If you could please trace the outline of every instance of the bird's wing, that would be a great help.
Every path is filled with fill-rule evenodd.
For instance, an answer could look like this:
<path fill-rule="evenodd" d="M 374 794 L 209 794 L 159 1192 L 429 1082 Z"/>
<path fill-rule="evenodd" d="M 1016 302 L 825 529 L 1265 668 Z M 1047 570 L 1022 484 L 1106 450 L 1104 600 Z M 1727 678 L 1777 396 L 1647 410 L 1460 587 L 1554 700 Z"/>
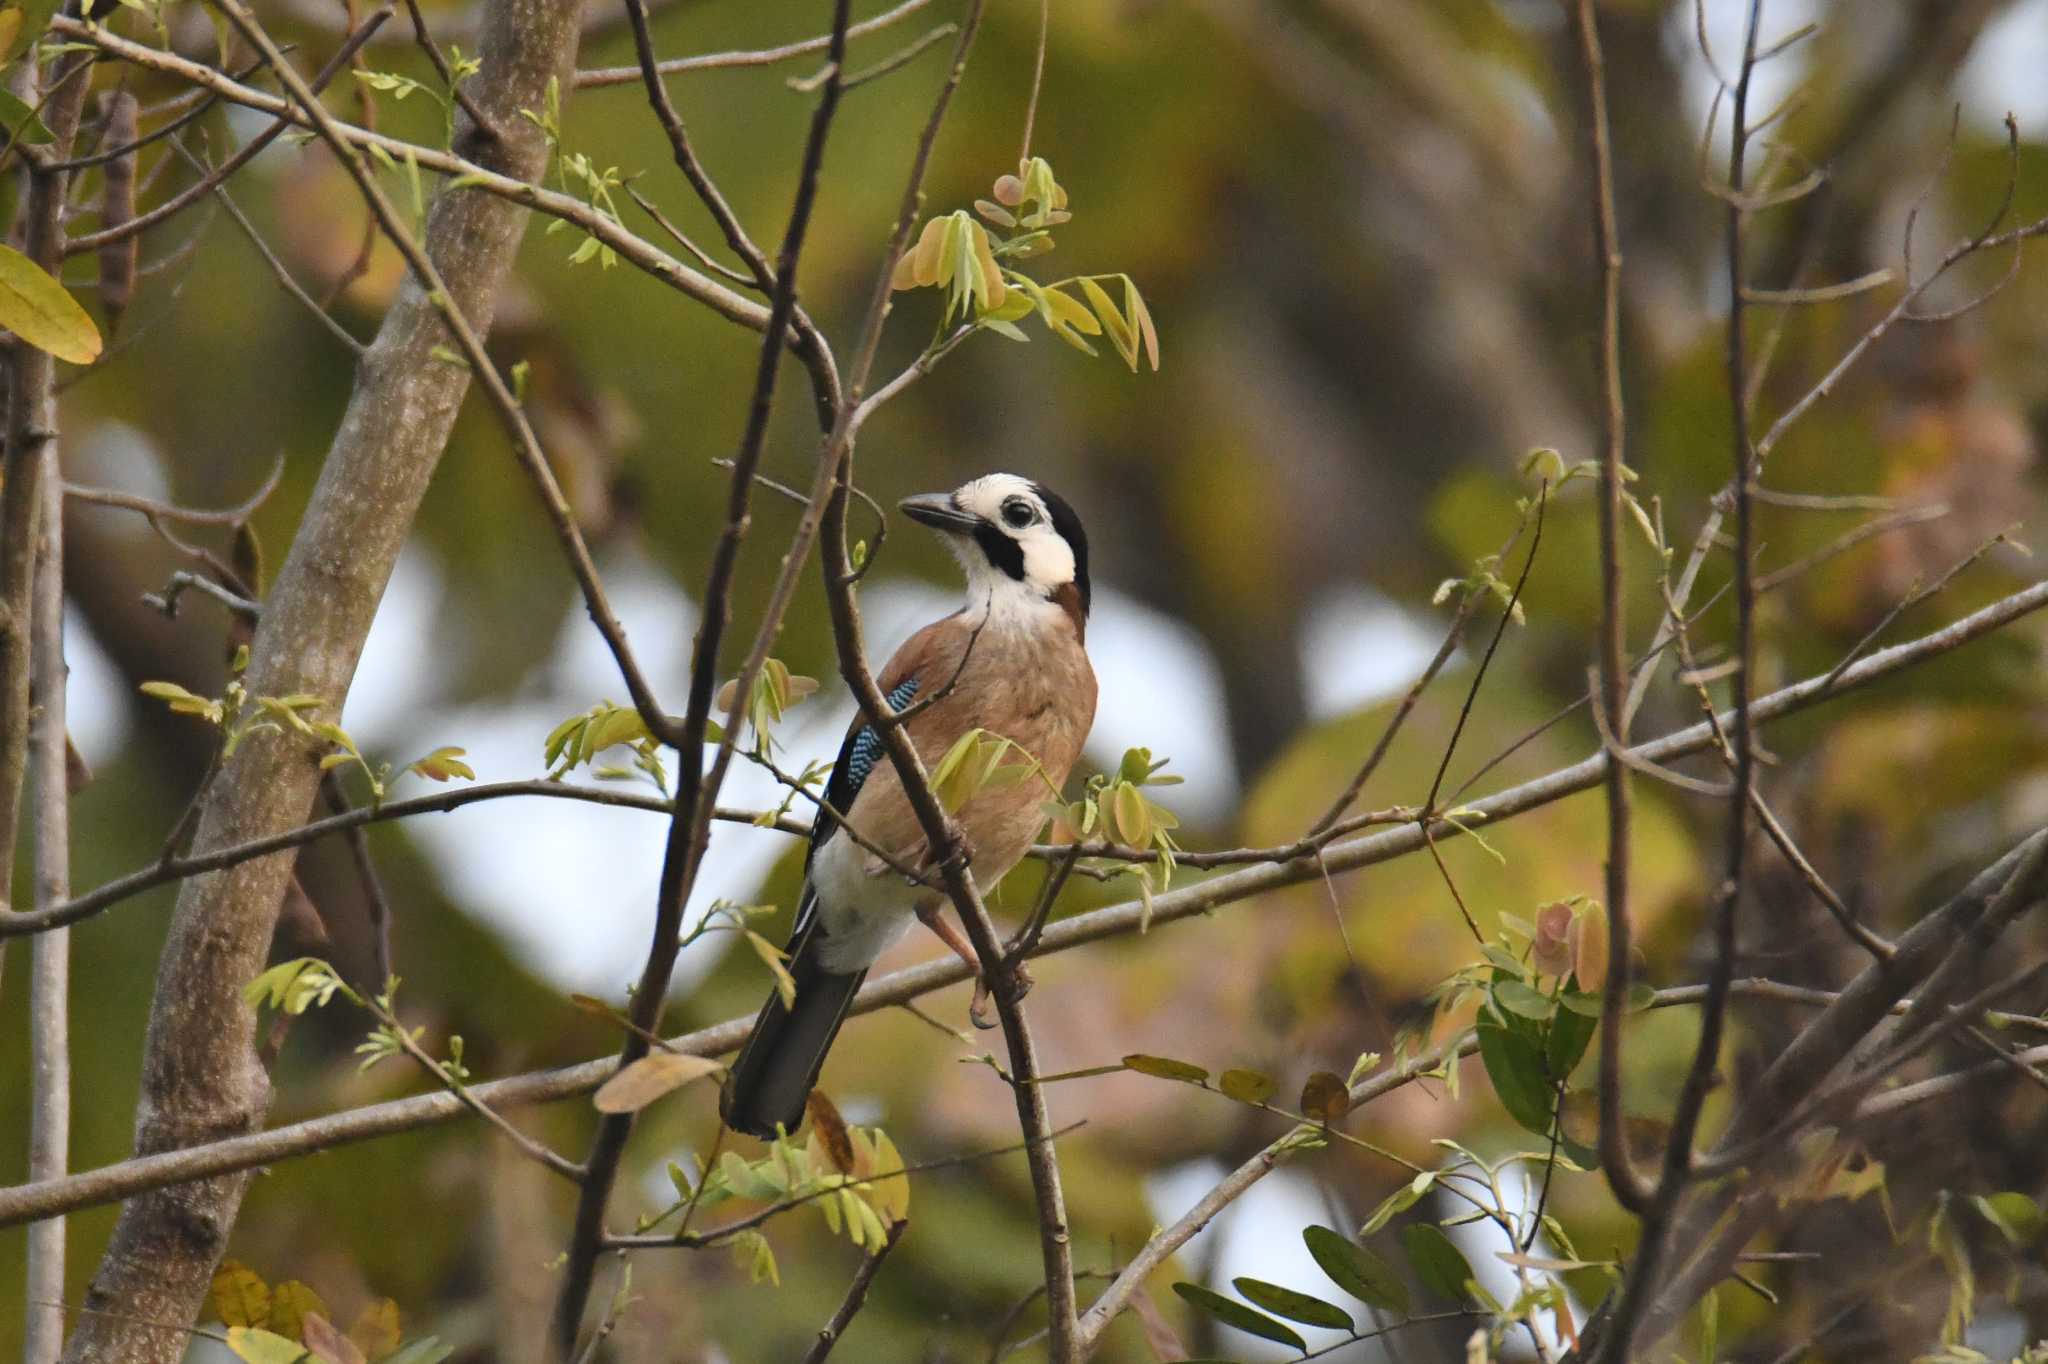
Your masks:
<path fill-rule="evenodd" d="M 940 628 L 951 620 L 950 616 L 916 631 L 897 651 L 876 681 L 893 709 L 899 710 L 912 703 L 929 678 L 936 677 L 931 686 L 945 685 L 933 655 Z M 863 717 L 855 716 L 828 779 L 822 798 L 825 805 L 845 816 L 877 763 L 887 759 L 881 738 Z M 811 830 L 806 866 L 838 827 L 838 821 L 821 807 Z M 807 880 L 791 935 L 794 943 L 807 927 L 815 907 L 815 894 Z"/>

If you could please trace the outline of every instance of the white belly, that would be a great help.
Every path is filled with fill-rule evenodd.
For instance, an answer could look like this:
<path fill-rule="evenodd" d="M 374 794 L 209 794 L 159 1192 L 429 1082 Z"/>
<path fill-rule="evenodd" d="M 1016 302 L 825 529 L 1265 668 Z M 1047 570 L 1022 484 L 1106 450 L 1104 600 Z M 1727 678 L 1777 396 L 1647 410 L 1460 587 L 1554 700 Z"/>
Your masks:
<path fill-rule="evenodd" d="M 817 912 L 824 937 L 819 958 L 826 969 L 838 975 L 867 969 L 885 950 L 901 938 L 914 920 L 916 903 L 923 892 L 892 871 L 871 877 L 865 867 L 869 856 L 842 833 L 835 833 L 818 851 L 811 864 L 810 878 L 817 895 Z"/>

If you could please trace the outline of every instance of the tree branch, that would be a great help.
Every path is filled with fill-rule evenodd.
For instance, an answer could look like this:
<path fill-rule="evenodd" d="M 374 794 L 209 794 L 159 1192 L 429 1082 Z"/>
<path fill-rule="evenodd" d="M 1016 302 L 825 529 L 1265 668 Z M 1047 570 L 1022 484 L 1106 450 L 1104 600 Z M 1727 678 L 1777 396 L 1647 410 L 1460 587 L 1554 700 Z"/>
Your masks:
<path fill-rule="evenodd" d="M 450 1121 L 466 1112 L 450 1095 L 438 1092 L 353 1109 L 267 1131 L 224 1138 L 191 1149 L 150 1154 L 50 1183 L 0 1189 L 0 1228 L 127 1197 L 176 1183 L 230 1174 L 325 1149 Z M 1033 956 L 1051 954 L 1188 918 L 1322 875 L 1315 863 L 1298 861 L 1245 868 L 1158 895 L 1149 908 L 1138 899 L 1050 923 Z M 1858 663 L 1832 690 L 1813 677 L 1756 700 L 1751 711 L 1757 723 L 1766 723 L 1949 652 L 2048 604 L 2048 582 L 2029 587 L 1925 637 L 1882 651 Z M 554 1101 L 590 1093 L 616 1071 L 615 1056 L 475 1085 L 471 1092 L 495 1107 Z M 1485 798 L 1470 808 L 1474 824 L 1492 825 L 1600 785 L 1604 759 L 1598 755 Z M 867 983 L 850 1008 L 856 1014 L 887 1008 L 969 979 L 966 965 L 950 954 Z M 1332 874 L 1391 861 L 1423 849 L 1423 838 L 1411 822 L 1334 846 L 1323 857 Z M 752 1024 L 752 1014 L 677 1037 L 671 1045 L 690 1054 L 717 1055 L 737 1049 Z M 1633 751 L 1667 762 L 1713 747 L 1713 729 L 1703 722 L 1639 746 Z M 1448 823 L 1435 831 L 1438 838 L 1456 837 L 1463 831 Z M 1903 987 L 1876 1009 L 1881 1018 L 1905 991 Z M 1850 991 L 1872 989 L 1865 974 Z"/>
<path fill-rule="evenodd" d="M 890 1223 L 883 1243 L 864 1258 L 852 1281 L 842 1302 L 803 1359 L 802 1364 L 821 1364 L 828 1356 L 864 1303 L 869 1289 L 883 1261 L 907 1229 L 908 1221 L 900 1219 Z"/>
<path fill-rule="evenodd" d="M 41 488 L 43 503 L 33 589 L 30 744 L 34 789 L 34 898 L 38 907 L 61 902 L 69 895 L 70 853 L 67 700 L 68 669 L 64 651 L 63 482 L 55 439 L 43 446 Z M 45 934 L 33 944 L 29 993 L 30 1074 L 31 1078 L 28 1174 L 31 1181 L 61 1178 L 68 1168 L 71 1097 L 68 933 Z M 66 1228 L 61 1218 L 32 1226 L 28 1236 L 24 1364 L 53 1364 L 62 1351 Z"/>

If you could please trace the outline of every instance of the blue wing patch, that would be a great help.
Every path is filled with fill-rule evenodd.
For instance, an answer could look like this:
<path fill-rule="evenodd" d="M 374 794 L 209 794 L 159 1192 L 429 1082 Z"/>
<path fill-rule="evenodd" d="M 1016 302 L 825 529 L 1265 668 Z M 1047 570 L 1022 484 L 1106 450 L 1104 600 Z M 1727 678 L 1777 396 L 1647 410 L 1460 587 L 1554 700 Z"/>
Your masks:
<path fill-rule="evenodd" d="M 843 814 L 850 811 L 855 798 L 876 764 L 883 756 L 883 743 L 871 726 L 864 724 L 847 740 L 828 782 L 824 798 L 827 803 Z M 910 703 L 919 690 L 919 680 L 913 676 L 899 684 L 885 696 L 891 708 L 899 711 Z M 829 815 L 820 809 L 812 832 L 811 847 L 813 854 L 837 827 Z"/>
<path fill-rule="evenodd" d="M 871 726 L 863 724 L 846 759 L 844 784 L 849 805 L 882 755 L 883 747 L 880 738 Z M 913 677 L 899 684 L 886 698 L 892 710 L 901 710 L 914 698 L 919 688 L 919 680 Z"/>

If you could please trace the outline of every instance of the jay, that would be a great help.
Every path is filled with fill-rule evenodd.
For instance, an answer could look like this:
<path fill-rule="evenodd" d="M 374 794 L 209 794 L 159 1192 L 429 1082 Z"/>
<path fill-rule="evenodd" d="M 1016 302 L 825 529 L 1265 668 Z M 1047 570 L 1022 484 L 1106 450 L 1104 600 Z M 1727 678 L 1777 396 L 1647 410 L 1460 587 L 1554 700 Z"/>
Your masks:
<path fill-rule="evenodd" d="M 915 496 L 900 503 L 903 513 L 941 533 L 966 573 L 966 600 L 959 610 L 920 629 L 901 646 L 876 680 L 898 711 L 925 702 L 906 722 L 906 733 L 928 768 L 976 727 L 1011 740 L 1056 787 L 1063 785 L 1092 727 L 1098 687 L 1084 647 L 1090 597 L 1085 533 L 1070 504 L 1046 487 L 1013 474 L 995 473 L 973 480 L 951 493 Z M 923 868 L 932 862 L 920 824 L 878 735 L 857 716 L 838 754 L 822 800 L 861 836 L 856 840 L 822 807 L 811 834 L 804 888 L 787 953 L 796 996 L 789 1007 L 771 992 L 733 1068 L 720 1105 L 728 1127 L 765 1138 L 797 1129 L 832 1042 L 870 966 L 919 919 L 976 967 L 976 959 L 955 928 L 938 917 L 945 898 L 935 885 L 911 881 L 869 849 L 887 850 L 896 863 Z M 970 869 L 978 886 L 989 889 L 1024 856 L 1043 823 L 1044 788 L 1034 780 L 976 792 L 955 813 L 972 855 Z"/>

